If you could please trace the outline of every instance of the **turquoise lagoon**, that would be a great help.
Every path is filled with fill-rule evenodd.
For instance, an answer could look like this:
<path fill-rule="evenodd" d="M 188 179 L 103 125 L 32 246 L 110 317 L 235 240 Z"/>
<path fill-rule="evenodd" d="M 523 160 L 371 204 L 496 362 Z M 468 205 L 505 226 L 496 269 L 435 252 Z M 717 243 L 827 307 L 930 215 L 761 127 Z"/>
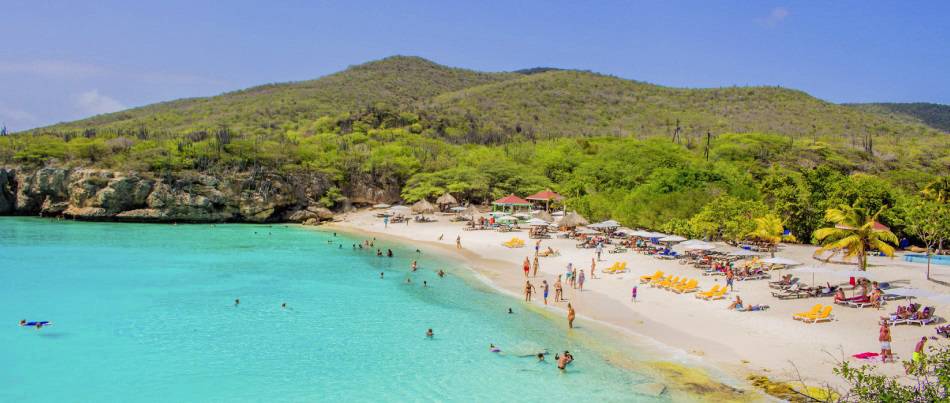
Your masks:
<path fill-rule="evenodd" d="M 556 321 L 540 313 L 523 310 L 518 301 L 486 288 L 467 271 L 430 255 L 391 244 L 376 245 L 395 250 L 395 258 L 376 257 L 372 252 L 351 249 L 358 239 L 296 226 L 114 224 L 9 217 L 0 219 L 0 391 L 0 401 L 554 401 L 644 401 L 630 390 L 647 377 L 614 366 L 583 330 L 567 335 L 560 317 Z M 571 350 L 578 359 L 563 375 L 553 366 L 553 353 L 546 363 L 516 356 L 542 348 L 552 351 Z M 20 319 L 53 321 L 55 325 L 39 330 L 17 326 Z M 493 343 L 512 355 L 489 354 L 488 344 Z M 419 258 L 421 271 L 408 274 L 409 261 Z M 450 274 L 442 280 L 433 271 L 444 267 Z M 436 331 L 433 340 L 423 337 L 427 327 Z"/>

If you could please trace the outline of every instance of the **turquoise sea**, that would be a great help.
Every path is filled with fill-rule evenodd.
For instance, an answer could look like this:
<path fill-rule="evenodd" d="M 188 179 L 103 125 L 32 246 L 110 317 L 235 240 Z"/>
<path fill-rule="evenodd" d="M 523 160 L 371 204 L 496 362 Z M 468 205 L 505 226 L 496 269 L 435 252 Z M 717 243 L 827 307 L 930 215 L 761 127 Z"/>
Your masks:
<path fill-rule="evenodd" d="M 9 217 L 0 219 L 0 325 L 0 401 L 546 401 L 643 401 L 631 392 L 632 385 L 647 381 L 643 376 L 612 366 L 580 331 L 568 335 L 562 322 L 523 309 L 518 301 L 490 290 L 473 279 L 468 271 L 413 249 L 378 242 L 377 246 L 394 249 L 395 258 L 378 257 L 368 251 L 351 249 L 358 239 L 296 226 L 114 224 Z M 554 367 L 553 351 L 570 350 L 578 360 L 563 374 Z M 20 319 L 53 321 L 53 325 L 39 330 L 17 326 Z M 526 355 L 543 348 L 553 352 L 543 364 Z M 420 260 L 420 271 L 410 274 L 408 268 L 412 259 Z M 441 267 L 450 273 L 442 280 L 434 272 Z M 489 353 L 490 342 L 507 354 Z M 432 340 L 423 335 L 428 327 L 436 332 Z"/>

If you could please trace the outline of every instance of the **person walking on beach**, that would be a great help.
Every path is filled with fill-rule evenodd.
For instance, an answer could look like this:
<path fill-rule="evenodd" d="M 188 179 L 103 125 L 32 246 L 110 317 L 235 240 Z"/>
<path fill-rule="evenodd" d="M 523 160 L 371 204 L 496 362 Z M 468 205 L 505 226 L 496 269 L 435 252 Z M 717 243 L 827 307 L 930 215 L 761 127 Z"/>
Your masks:
<path fill-rule="evenodd" d="M 523 270 L 525 278 L 528 278 L 531 266 L 531 264 L 528 257 L 527 256 L 524 260 L 523 265 Z"/>
<path fill-rule="evenodd" d="M 388 228 L 389 218 L 388 216 L 383 218 L 384 224 L 384 228 Z"/>
<path fill-rule="evenodd" d="M 916 345 L 912 357 L 911 364 L 908 368 L 907 372 L 910 373 L 914 369 L 922 369 L 924 357 L 924 351 L 927 339 L 927 336 L 922 336 L 920 340 Z"/>
<path fill-rule="evenodd" d="M 545 281 L 547 280 L 542 280 L 542 285 L 541 285 L 543 296 L 543 300 L 545 305 L 547 305 L 548 296 L 549 292 L 549 284 Z"/>
<path fill-rule="evenodd" d="M 567 313 L 567 318 L 570 330 L 571 329 L 573 329 L 573 322 L 575 318 L 576 315 L 574 310 L 571 304 L 569 303 L 568 302 L 567 308 L 568 312 Z"/>
<path fill-rule="evenodd" d="M 559 275 L 554 285 L 555 291 L 555 302 L 559 302 L 563 300 L 562 296 L 563 292 L 562 284 L 560 276 Z"/>
<path fill-rule="evenodd" d="M 527 302 L 531 302 L 532 293 L 533 293 L 535 287 L 529 282 L 531 281 L 526 281 L 524 292 L 525 292 L 525 301 Z"/>
<path fill-rule="evenodd" d="M 461 239 L 460 235 L 458 235 L 456 241 L 456 243 L 457 249 L 461 249 Z"/>
<path fill-rule="evenodd" d="M 596 279 L 595 271 L 596 265 L 596 260 L 592 257 L 591 261 L 590 274 L 591 279 Z"/>
<path fill-rule="evenodd" d="M 582 291 L 583 291 L 583 286 L 585 279 L 585 273 L 583 269 L 581 269 L 579 273 L 577 281 L 578 283 L 578 289 Z"/>
<path fill-rule="evenodd" d="M 573 287 L 574 285 L 573 272 L 573 268 L 572 263 L 568 263 L 566 272 L 565 273 L 565 279 L 569 286 Z"/>
<path fill-rule="evenodd" d="M 637 293 L 637 287 L 635 284 L 632 288 L 631 294 L 631 298 L 632 302 L 636 303 Z"/>
<path fill-rule="evenodd" d="M 537 272 L 539 268 L 539 259 L 537 253 L 536 253 L 533 260 L 533 277 L 535 277 L 537 276 Z"/>
<path fill-rule="evenodd" d="M 537 256 L 539 252 L 541 241 L 541 239 L 538 239 L 535 244 L 535 248 L 534 246 L 535 252 L 535 256 Z"/>
<path fill-rule="evenodd" d="M 889 356 L 892 356 L 891 343 L 891 334 L 888 322 L 887 320 L 881 320 L 881 326 L 879 330 L 879 339 L 881 346 L 881 351 L 882 363 L 886 363 Z"/>
<path fill-rule="evenodd" d="M 727 268 L 726 271 L 726 286 L 729 287 L 730 291 L 734 291 L 734 273 L 731 268 Z"/>
<path fill-rule="evenodd" d="M 598 242 L 596 246 L 596 260 L 599 261 L 601 260 L 601 256 L 603 249 L 603 244 L 602 242 Z"/>

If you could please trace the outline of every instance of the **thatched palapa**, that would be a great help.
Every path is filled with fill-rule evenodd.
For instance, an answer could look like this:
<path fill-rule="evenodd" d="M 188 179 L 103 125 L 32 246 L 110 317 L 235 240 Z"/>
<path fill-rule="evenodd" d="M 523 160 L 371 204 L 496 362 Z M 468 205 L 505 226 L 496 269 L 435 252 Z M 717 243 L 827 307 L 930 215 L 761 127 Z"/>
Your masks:
<path fill-rule="evenodd" d="M 425 214 L 430 214 L 435 211 L 435 207 L 430 203 L 424 199 L 419 201 L 412 205 L 411 209 L 414 213 Z"/>

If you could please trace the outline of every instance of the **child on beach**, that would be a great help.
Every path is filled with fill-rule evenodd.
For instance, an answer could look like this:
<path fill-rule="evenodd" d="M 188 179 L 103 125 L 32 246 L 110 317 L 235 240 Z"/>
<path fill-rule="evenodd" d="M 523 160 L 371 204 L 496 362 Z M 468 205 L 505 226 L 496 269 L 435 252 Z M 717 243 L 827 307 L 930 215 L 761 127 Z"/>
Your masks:
<path fill-rule="evenodd" d="M 632 302 L 636 303 L 637 293 L 637 286 L 633 286 L 632 288 L 631 297 Z"/>

